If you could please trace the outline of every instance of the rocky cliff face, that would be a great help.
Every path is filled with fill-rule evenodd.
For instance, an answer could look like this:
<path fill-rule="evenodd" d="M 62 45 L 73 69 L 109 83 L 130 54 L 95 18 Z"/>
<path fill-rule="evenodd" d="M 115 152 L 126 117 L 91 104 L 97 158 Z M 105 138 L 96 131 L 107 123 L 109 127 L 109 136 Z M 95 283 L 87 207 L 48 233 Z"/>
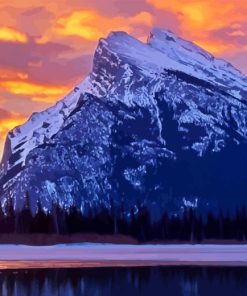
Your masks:
<path fill-rule="evenodd" d="M 34 113 L 26 123 L 10 132 L 7 137 L 0 173 L 0 193 L 2 205 L 6 203 L 7 196 L 14 198 L 16 209 L 22 207 L 25 193 L 29 192 L 33 210 L 39 198 L 45 209 L 49 209 L 53 200 L 58 200 L 65 208 L 74 204 L 83 211 L 90 207 L 103 205 L 110 207 L 113 201 L 118 204 L 124 203 L 126 207 L 134 207 L 138 200 L 146 203 L 156 211 L 165 208 L 176 210 L 189 206 L 214 206 L 219 203 L 226 205 L 234 203 L 242 203 L 247 195 L 247 175 L 246 171 L 247 159 L 247 78 L 226 61 L 217 59 L 193 43 L 184 40 L 169 31 L 154 28 L 145 44 L 122 32 L 113 32 L 105 39 L 100 40 L 95 53 L 92 71 L 84 81 L 75 87 L 73 91 L 51 108 L 41 113 Z"/>

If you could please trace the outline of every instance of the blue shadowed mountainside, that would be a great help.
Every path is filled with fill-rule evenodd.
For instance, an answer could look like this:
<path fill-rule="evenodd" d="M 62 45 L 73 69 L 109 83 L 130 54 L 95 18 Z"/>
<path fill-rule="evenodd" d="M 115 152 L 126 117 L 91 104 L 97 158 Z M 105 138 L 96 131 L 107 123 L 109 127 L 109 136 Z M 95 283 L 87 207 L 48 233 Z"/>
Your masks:
<path fill-rule="evenodd" d="M 169 31 L 155 28 L 150 34 L 147 43 L 143 43 L 123 32 L 112 32 L 106 39 L 101 39 L 95 52 L 92 70 L 84 80 L 54 106 L 40 113 L 34 113 L 25 124 L 14 129 L 7 136 L 4 154 L 0 169 L 0 189 L 1 203 L 4 208 L 8 199 L 13 198 L 15 209 L 21 209 L 25 201 L 25 195 L 28 191 L 32 210 L 36 210 L 38 200 L 45 210 L 49 210 L 54 200 L 64 208 L 75 206 L 83 212 L 87 212 L 91 208 L 103 206 L 110 209 L 113 204 L 130 210 L 140 203 L 147 205 L 155 217 L 165 210 L 172 212 L 182 211 L 187 207 L 196 207 L 202 211 L 221 207 L 228 208 L 244 204 L 247 196 L 247 78 L 230 64 L 224 60 L 218 59 L 191 42 L 182 39 Z"/>

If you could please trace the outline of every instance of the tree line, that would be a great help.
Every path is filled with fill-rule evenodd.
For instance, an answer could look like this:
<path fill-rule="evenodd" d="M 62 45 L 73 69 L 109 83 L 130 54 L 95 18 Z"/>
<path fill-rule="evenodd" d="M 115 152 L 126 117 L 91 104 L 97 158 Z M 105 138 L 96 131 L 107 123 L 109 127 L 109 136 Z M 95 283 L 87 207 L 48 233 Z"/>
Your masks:
<path fill-rule="evenodd" d="M 102 206 L 95 209 L 91 209 L 84 215 L 77 207 L 73 206 L 66 210 L 57 203 L 54 202 L 49 212 L 44 210 L 39 200 L 37 203 L 36 213 L 32 213 L 28 194 L 26 194 L 25 202 L 21 211 L 15 212 L 11 198 L 8 199 L 4 211 L 0 206 L 0 233 L 9 233 L 28 234 L 32 233 L 69 234 L 81 233 L 116 234 L 121 234 L 131 236 L 142 242 L 154 240 L 167 241 L 178 241 L 199 242 L 205 240 L 233 240 L 246 241 L 247 235 L 247 212 L 245 206 L 236 209 L 235 214 L 231 215 L 225 213 L 220 210 L 218 214 L 210 212 L 204 217 L 198 214 L 196 209 L 191 208 L 185 209 L 183 213 L 178 215 L 170 215 L 165 211 L 158 220 L 152 221 L 148 208 L 140 203 L 134 208 L 127 212 L 121 207 L 117 208 L 112 205 L 110 209 Z"/>

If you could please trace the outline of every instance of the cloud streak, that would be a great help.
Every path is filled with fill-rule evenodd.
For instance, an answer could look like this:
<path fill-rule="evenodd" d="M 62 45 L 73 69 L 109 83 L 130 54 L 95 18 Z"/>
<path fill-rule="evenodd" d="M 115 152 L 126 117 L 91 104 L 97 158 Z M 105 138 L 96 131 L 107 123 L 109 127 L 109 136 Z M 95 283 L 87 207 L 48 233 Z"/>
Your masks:
<path fill-rule="evenodd" d="M 28 36 L 12 28 L 4 27 L 0 27 L 0 41 L 14 42 L 23 43 L 27 43 L 28 41 Z"/>

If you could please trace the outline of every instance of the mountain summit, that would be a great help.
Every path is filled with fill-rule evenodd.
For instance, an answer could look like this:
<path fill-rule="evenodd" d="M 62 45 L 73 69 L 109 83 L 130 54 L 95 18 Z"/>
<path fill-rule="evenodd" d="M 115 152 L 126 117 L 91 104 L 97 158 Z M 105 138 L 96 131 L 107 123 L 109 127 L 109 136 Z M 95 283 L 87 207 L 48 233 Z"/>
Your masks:
<path fill-rule="evenodd" d="M 161 209 L 178 210 L 191 206 L 201 207 L 242 203 L 247 195 L 246 183 L 247 179 L 247 78 L 230 64 L 222 59 L 218 59 L 195 44 L 179 37 L 170 31 L 154 28 L 149 36 L 147 43 L 143 43 L 123 32 L 112 32 L 106 39 L 100 39 L 95 54 L 91 73 L 65 97 L 54 106 L 40 113 L 34 113 L 25 124 L 14 129 L 8 134 L 0 170 L 0 190 L 1 202 L 4 207 L 9 197 L 13 198 L 16 209 L 22 208 L 27 191 L 31 199 L 31 206 L 34 211 L 39 199 L 44 209 L 49 209 L 54 199 L 66 208 L 74 204 L 84 212 L 91 207 L 104 206 L 111 207 L 113 202 L 119 205 L 123 203 L 127 208 L 135 206 L 138 202 L 145 203 L 154 209 L 155 213 Z"/>

